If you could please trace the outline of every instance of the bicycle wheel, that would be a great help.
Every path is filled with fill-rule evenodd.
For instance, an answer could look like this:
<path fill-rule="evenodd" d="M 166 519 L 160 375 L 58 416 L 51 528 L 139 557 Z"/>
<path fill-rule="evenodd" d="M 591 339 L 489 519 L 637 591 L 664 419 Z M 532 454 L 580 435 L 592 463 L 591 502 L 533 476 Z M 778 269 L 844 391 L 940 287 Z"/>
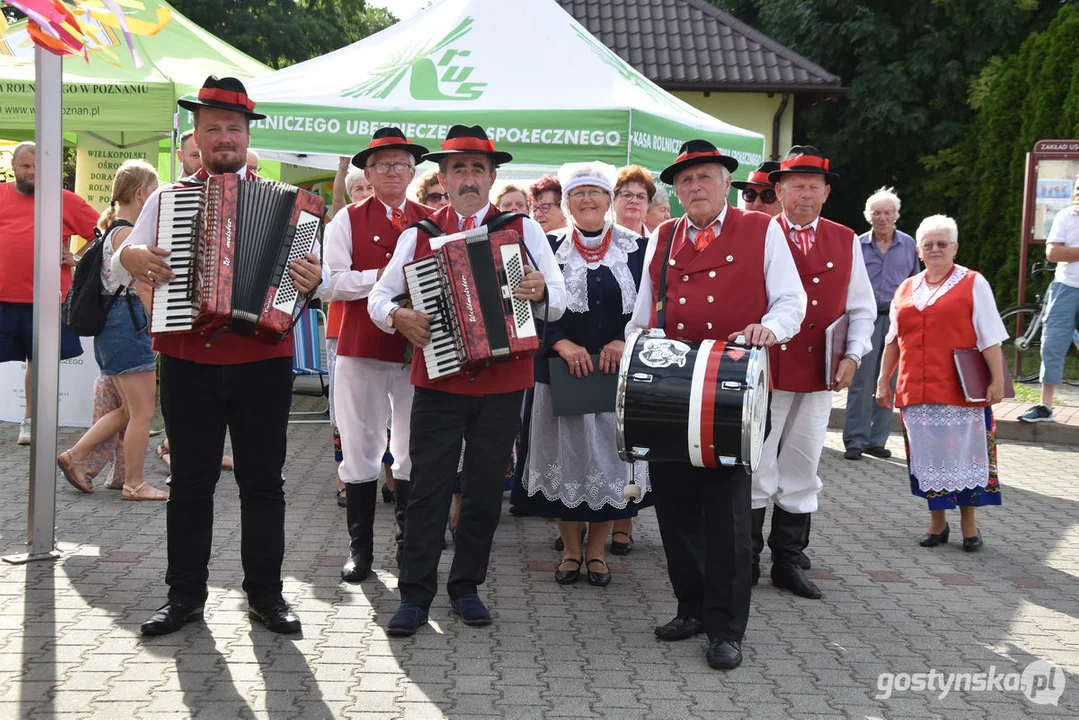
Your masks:
<path fill-rule="evenodd" d="M 1010 307 L 1001 313 L 1001 318 L 1010 337 L 1001 344 L 1004 358 L 1015 381 L 1025 383 L 1038 381 L 1040 369 L 1041 317 L 1041 306 L 1032 304 Z M 1017 337 L 1017 330 L 1022 334 Z"/>

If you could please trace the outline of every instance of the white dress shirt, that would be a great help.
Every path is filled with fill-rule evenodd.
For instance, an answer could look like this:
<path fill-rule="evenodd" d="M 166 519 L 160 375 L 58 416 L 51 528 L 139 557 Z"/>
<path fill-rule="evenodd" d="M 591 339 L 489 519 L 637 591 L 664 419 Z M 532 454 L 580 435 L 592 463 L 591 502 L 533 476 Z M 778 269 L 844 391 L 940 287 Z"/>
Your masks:
<path fill-rule="evenodd" d="M 777 342 L 785 342 L 795 335 L 799 330 L 806 311 L 807 298 L 796 266 L 782 231 L 776 222 L 771 222 L 768 227 L 765 242 L 763 267 L 768 308 L 760 323 L 774 334 Z M 644 260 L 644 269 L 635 308 L 625 331 L 627 338 L 633 331 L 649 327 L 654 300 L 649 270 L 659 242 L 658 227 L 650 236 Z M 693 242 L 696 236 L 703 228 L 699 228 L 686 216 L 688 241 Z M 729 206 L 725 203 L 715 222 L 722 224 Z"/>
<path fill-rule="evenodd" d="M 141 251 L 148 251 L 138 246 L 153 246 L 157 244 L 157 230 L 160 202 L 160 195 L 163 190 L 170 189 L 172 184 L 156 189 L 146 201 L 132 231 L 111 258 L 111 267 L 112 279 L 119 284 L 131 286 L 135 280 L 120 261 L 122 253 L 129 247 L 134 247 Z M 313 297 L 320 298 L 329 285 L 330 277 L 328 269 L 324 263 L 321 268 L 322 280 Z M 315 241 L 310 251 L 317 256 L 320 254 L 319 242 Z M 235 172 L 242 177 L 246 177 L 246 166 Z M 163 257 L 162 261 L 169 263 L 168 257 Z"/>
<path fill-rule="evenodd" d="M 368 297 L 378 278 L 378 269 L 358 271 L 352 269 L 352 226 L 347 206 L 339 212 L 326 227 L 325 237 L 326 243 L 325 265 L 329 269 L 330 277 L 328 288 L 324 297 L 328 301 L 353 301 Z M 394 208 L 379 200 L 385 208 L 387 220 L 392 218 Z M 408 200 L 403 200 L 399 208 L 403 213 Z"/>
<path fill-rule="evenodd" d="M 403 270 L 403 266 L 415 258 L 417 232 L 415 228 L 409 228 L 400 235 L 395 251 L 381 277 L 371 290 L 368 299 L 368 311 L 374 323 L 386 332 L 392 333 L 396 330 L 386 325 L 386 321 L 391 311 L 399 305 L 392 299 L 408 292 Z M 546 321 L 556 321 L 565 313 L 567 301 L 563 277 L 546 236 L 539 224 L 529 218 L 522 218 L 524 243 L 532 257 L 524 260 L 530 267 L 534 263 L 539 266 L 534 268 L 542 273 L 546 284 Z M 472 216 L 476 227 L 481 226 L 490 206 L 486 204 L 479 212 Z M 544 319 L 543 310 L 544 303 L 533 303 L 533 311 L 537 319 Z M 458 215 L 458 228 L 464 223 L 464 216 Z"/>

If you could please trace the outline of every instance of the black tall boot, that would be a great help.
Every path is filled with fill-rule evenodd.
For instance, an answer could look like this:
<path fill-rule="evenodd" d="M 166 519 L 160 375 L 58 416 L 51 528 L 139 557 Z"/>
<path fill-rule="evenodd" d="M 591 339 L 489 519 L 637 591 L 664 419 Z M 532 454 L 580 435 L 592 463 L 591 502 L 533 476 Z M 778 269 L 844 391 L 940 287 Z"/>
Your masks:
<path fill-rule="evenodd" d="M 395 533 L 396 553 L 396 559 L 397 565 L 400 569 L 403 553 L 403 545 L 405 529 L 405 510 L 407 506 L 411 485 L 410 481 L 398 479 L 396 479 L 394 493 L 396 529 Z"/>
<path fill-rule="evenodd" d="M 341 570 L 341 578 L 348 583 L 359 583 L 369 576 L 373 561 L 373 529 L 378 487 L 377 482 L 346 483 L 346 514 L 350 543 L 350 557 Z"/>
<path fill-rule="evenodd" d="M 752 585 L 757 585 L 760 577 L 760 556 L 764 546 L 763 527 L 767 508 L 752 509 L 751 519 L 752 555 L 751 575 Z"/>
<path fill-rule="evenodd" d="M 789 590 L 799 596 L 811 599 L 818 599 L 823 596 L 818 587 L 808 579 L 798 562 L 806 532 L 805 526 L 810 514 L 798 514 L 787 512 L 777 505 L 773 507 L 772 524 L 768 544 L 772 551 L 773 561 L 771 576 L 773 585 Z"/>
<path fill-rule="evenodd" d="M 798 560 L 799 567 L 804 570 L 809 570 L 812 566 L 811 560 L 807 556 L 804 551 L 808 547 L 809 541 L 812 512 L 806 515 L 804 533 Z"/>

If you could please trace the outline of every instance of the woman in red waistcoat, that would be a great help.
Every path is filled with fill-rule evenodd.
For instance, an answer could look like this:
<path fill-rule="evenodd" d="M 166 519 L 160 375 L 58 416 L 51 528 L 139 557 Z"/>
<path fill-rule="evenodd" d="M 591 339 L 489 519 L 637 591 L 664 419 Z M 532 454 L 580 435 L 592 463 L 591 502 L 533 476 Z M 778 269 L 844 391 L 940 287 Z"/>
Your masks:
<path fill-rule="evenodd" d="M 883 407 L 891 407 L 890 379 L 898 362 L 899 368 L 895 405 L 900 408 L 906 440 L 912 494 L 927 499 L 931 515 L 929 531 L 918 543 L 925 548 L 948 542 L 947 510 L 960 506 L 964 551 L 976 551 L 984 544 L 975 522 L 975 506 L 1001 504 L 996 462 L 996 429 L 991 406 L 1002 399 L 1004 387 L 1003 361 L 1000 343 L 1009 336 L 1000 319 L 991 288 L 983 275 L 954 263 L 958 237 L 957 224 L 949 217 L 938 215 L 924 219 L 915 236 L 926 271 L 905 280 L 897 290 L 891 306 L 891 324 L 879 374 L 876 399 Z M 978 348 L 991 370 L 986 402 L 968 402 L 954 361 L 953 349 Z"/>

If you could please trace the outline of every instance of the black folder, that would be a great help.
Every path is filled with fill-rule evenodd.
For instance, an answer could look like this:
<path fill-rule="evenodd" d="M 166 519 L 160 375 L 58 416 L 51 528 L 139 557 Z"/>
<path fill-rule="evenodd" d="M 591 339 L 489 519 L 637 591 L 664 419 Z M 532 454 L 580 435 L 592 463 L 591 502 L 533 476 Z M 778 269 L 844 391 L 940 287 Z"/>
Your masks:
<path fill-rule="evenodd" d="M 549 358 L 550 382 L 553 406 L 555 416 L 562 416 L 614 412 L 617 389 L 618 373 L 608 374 L 599 371 L 599 355 L 595 354 L 591 356 L 594 371 L 586 377 L 580 378 L 570 374 L 568 364 L 560 357 Z"/>

